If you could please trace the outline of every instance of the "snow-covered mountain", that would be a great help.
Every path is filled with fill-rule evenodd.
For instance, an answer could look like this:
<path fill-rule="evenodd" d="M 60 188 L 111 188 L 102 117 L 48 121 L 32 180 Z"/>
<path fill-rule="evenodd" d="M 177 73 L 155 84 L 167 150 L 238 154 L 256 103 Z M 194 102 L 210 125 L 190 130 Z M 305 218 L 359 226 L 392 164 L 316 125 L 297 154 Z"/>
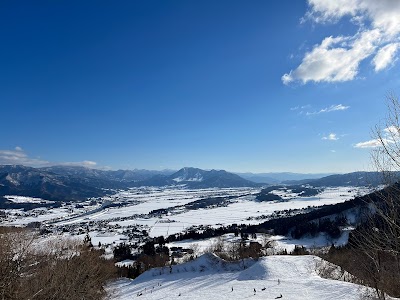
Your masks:
<path fill-rule="evenodd" d="M 180 170 L 172 175 L 171 177 L 176 177 L 171 179 L 175 181 L 178 182 L 183 182 L 188 181 L 199 182 L 203 181 L 203 175 L 206 171 L 200 169 L 184 167 Z"/>
<path fill-rule="evenodd" d="M 35 197 L 51 200 L 82 200 L 88 197 L 96 197 L 104 195 L 104 190 L 101 188 L 108 183 L 101 180 L 92 180 L 70 176 L 57 174 L 47 171 L 30 167 L 15 165 L 5 165 L 0 167 L 0 196 L 9 195 L 15 195 Z"/>
<path fill-rule="evenodd" d="M 137 186 L 161 186 L 183 184 L 190 188 L 231 187 L 251 187 L 256 185 L 255 183 L 244 179 L 234 174 L 221 170 L 213 170 L 209 171 L 193 168 L 184 168 L 176 172 L 168 170 L 160 171 L 138 170 L 129 170 L 107 171 L 81 167 L 63 166 L 55 166 L 43 168 L 35 168 L 17 165 L 0 165 L 0 197 L 6 195 L 12 195 L 27 196 L 59 201 L 83 200 L 89 197 L 98 197 L 105 194 L 105 189 L 122 189 Z"/>
<path fill-rule="evenodd" d="M 138 169 L 130 170 L 102 170 L 84 167 L 78 166 L 67 166 L 60 165 L 56 166 L 53 166 L 41 168 L 39 169 L 61 175 L 75 176 L 78 177 L 93 178 L 112 181 L 127 183 L 133 181 L 140 181 L 148 179 L 156 175 L 170 175 L 176 171 L 170 170 L 163 170 L 159 171 L 151 170 Z"/>
<path fill-rule="evenodd" d="M 309 300 L 318 299 L 331 300 L 344 299 L 348 300 L 355 299 L 360 299 L 360 286 L 352 283 L 321 278 L 316 271 L 316 262 L 322 262 L 320 258 L 313 256 L 267 256 L 255 261 L 226 262 L 214 255 L 207 253 L 192 261 L 174 266 L 149 270 L 133 280 L 126 279 L 118 281 L 108 287 L 113 299 L 120 300 L 136 299 L 139 295 L 145 299 L 183 299 L 198 300 L 218 299 L 222 300 L 243 299 L 305 299 Z"/>
<path fill-rule="evenodd" d="M 183 184 L 190 188 L 210 188 L 217 187 L 221 188 L 238 187 L 252 187 L 260 185 L 253 182 L 242 178 L 236 174 L 230 173 L 224 170 L 211 170 L 209 171 L 190 167 L 186 167 L 168 176 L 158 175 L 146 180 L 135 183 L 138 186 L 142 185 L 147 186 L 161 186 Z"/>

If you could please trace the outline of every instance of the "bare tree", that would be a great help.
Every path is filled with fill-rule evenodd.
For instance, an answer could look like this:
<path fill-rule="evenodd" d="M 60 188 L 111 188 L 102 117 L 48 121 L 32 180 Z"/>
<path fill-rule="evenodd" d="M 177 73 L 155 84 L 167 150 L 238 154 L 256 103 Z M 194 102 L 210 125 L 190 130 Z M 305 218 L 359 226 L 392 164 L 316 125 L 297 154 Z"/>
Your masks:
<path fill-rule="evenodd" d="M 103 287 L 109 279 L 113 278 L 115 271 L 114 262 L 100 258 L 101 251 L 90 248 L 75 240 L 69 240 L 59 239 L 42 245 L 36 238 L 36 234 L 30 230 L 0 227 L 0 300 L 25 299 L 71 300 L 78 299 L 96 300 L 105 298 L 106 293 Z"/>
<path fill-rule="evenodd" d="M 375 236 L 378 235 L 378 241 L 384 240 L 385 251 L 388 251 L 393 254 L 399 259 L 400 257 L 400 186 L 399 182 L 400 162 L 400 103 L 397 97 L 392 93 L 387 96 L 388 114 L 385 121 L 384 126 L 376 126 L 374 133 L 375 138 L 379 143 L 372 153 L 373 163 L 377 170 L 381 172 L 384 182 L 388 187 L 380 195 L 381 203 L 374 204 L 373 207 L 378 215 L 382 220 L 384 226 L 383 230 L 379 231 L 375 230 Z M 400 265 L 398 260 L 398 266 L 400 272 Z"/>
<path fill-rule="evenodd" d="M 18 291 L 19 289 L 21 276 L 27 274 L 29 265 L 32 263 L 32 243 L 35 237 L 32 233 L 25 230 L 13 228 L 0 227 L 0 299 L 18 299 Z"/>
<path fill-rule="evenodd" d="M 380 173 L 385 187 L 384 189 L 375 193 L 370 197 L 369 208 L 369 215 L 367 221 L 353 234 L 353 245 L 363 253 L 365 260 L 360 260 L 360 268 L 363 268 L 368 278 L 368 284 L 375 288 L 378 299 L 386 299 L 385 291 L 394 291 L 399 290 L 400 286 L 400 187 L 398 175 L 400 171 L 400 103 L 397 97 L 392 93 L 387 96 L 387 115 L 383 123 L 375 126 L 373 130 L 373 139 L 371 142 L 375 147 L 371 154 L 373 165 Z"/>

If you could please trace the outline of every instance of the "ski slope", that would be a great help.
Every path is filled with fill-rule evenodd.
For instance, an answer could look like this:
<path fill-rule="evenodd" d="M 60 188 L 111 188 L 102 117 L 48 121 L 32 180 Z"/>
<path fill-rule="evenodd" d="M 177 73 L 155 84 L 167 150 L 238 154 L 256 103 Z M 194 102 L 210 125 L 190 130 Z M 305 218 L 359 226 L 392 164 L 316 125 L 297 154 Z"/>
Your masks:
<path fill-rule="evenodd" d="M 179 265 L 174 265 L 171 270 L 169 267 L 149 270 L 134 280 L 123 279 L 112 284 L 108 288 L 112 299 L 120 300 L 143 299 L 177 299 L 204 300 L 211 299 L 226 300 L 239 299 L 278 299 L 282 295 L 282 299 L 305 299 L 309 300 L 316 299 L 336 299 L 360 299 L 360 295 L 364 287 L 351 283 L 340 281 L 325 279 L 318 276 L 315 270 L 316 263 L 320 258 L 313 256 L 270 256 L 261 258 L 256 262 L 249 260 L 242 262 L 226 262 L 212 254 L 207 253 L 192 261 Z"/>

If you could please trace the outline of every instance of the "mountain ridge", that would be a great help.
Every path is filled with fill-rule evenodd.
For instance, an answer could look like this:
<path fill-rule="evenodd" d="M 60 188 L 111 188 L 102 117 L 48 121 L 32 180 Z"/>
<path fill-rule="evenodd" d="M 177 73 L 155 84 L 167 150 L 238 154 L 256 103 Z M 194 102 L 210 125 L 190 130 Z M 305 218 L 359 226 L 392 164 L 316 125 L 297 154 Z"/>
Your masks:
<path fill-rule="evenodd" d="M 382 172 L 370 171 L 359 171 L 343 174 L 335 174 L 324 177 L 317 179 L 311 179 L 296 181 L 286 181 L 282 183 L 289 184 L 308 184 L 315 187 L 329 186 L 333 187 L 340 186 L 378 186 L 384 184 L 389 184 L 397 181 L 400 175 L 400 172 L 385 173 L 385 177 Z"/>
<path fill-rule="evenodd" d="M 105 194 L 104 190 L 96 185 L 83 182 L 79 178 L 75 178 L 70 176 L 61 175 L 35 168 L 17 165 L 5 165 L 0 167 L 0 196 L 9 195 L 14 195 L 36 197 L 48 200 L 63 201 L 78 200 L 82 200 L 89 197 L 98 197 Z"/>
<path fill-rule="evenodd" d="M 245 179 L 253 181 L 259 183 L 263 183 L 272 184 L 283 183 L 284 181 L 293 180 L 295 181 L 300 180 L 317 179 L 325 177 L 335 173 L 306 173 L 284 172 L 275 172 L 257 173 L 247 172 L 243 173 L 237 172 L 233 172 Z"/>
<path fill-rule="evenodd" d="M 183 185 L 188 188 L 198 189 L 203 188 L 226 188 L 249 187 L 260 187 L 265 185 L 251 181 L 224 170 L 206 170 L 190 167 L 185 167 L 177 171 L 168 170 L 160 171 L 138 170 L 121 170 L 113 171 L 93 169 L 81 167 L 59 166 L 40 168 L 36 168 L 18 165 L 0 165 L 0 196 L 13 195 L 36 197 L 48 200 L 65 201 L 83 200 L 92 197 L 100 197 L 113 190 L 144 186 L 172 186 Z M 336 174 L 317 179 L 307 179 L 299 181 L 291 181 L 290 184 L 307 184 L 315 187 L 328 186 L 348 186 L 371 185 L 376 186 L 383 183 L 382 176 L 380 172 L 355 172 L 344 174 Z"/>
<path fill-rule="evenodd" d="M 210 188 L 214 187 L 218 188 L 239 187 L 255 187 L 261 185 L 256 183 L 242 178 L 238 175 L 222 170 L 206 170 L 190 167 L 185 167 L 168 176 L 163 176 L 161 175 L 155 176 L 147 180 L 136 183 L 138 184 L 152 186 L 179 185 L 185 185 L 190 188 Z"/>
<path fill-rule="evenodd" d="M 92 197 L 100 197 L 111 192 L 106 190 L 124 189 L 132 187 L 147 186 L 184 185 L 190 188 L 208 188 L 217 187 L 221 188 L 232 187 L 250 187 L 257 186 L 257 184 L 242 178 L 235 174 L 230 173 L 223 170 L 213 170 L 207 171 L 200 169 L 188 167 L 182 169 L 171 174 L 172 170 L 166 171 L 152 171 L 144 170 L 131 172 L 127 170 L 109 171 L 100 170 L 81 167 L 59 166 L 40 168 L 36 168 L 19 165 L 0 165 L 0 196 L 11 195 L 34 197 L 50 200 L 59 201 L 70 201 L 83 200 Z"/>

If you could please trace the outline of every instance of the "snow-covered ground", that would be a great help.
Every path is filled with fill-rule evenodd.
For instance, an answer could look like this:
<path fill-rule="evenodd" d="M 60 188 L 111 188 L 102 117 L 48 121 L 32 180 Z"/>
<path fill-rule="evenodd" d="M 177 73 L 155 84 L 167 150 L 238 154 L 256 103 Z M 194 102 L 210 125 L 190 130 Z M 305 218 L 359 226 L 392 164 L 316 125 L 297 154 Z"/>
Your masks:
<path fill-rule="evenodd" d="M 214 189 L 204 189 L 192 190 L 181 187 L 170 187 L 156 188 L 142 187 L 120 192 L 114 195 L 80 203 L 69 203 L 53 209 L 42 208 L 26 211 L 15 209 L 6 210 L 1 221 L 2 225 L 23 225 L 38 221 L 47 226 L 51 233 L 40 238 L 40 242 L 44 245 L 52 239 L 60 240 L 64 236 L 82 240 L 88 232 L 95 247 L 99 244 L 106 245 L 106 257 L 112 257 L 112 247 L 120 243 L 141 241 L 136 237 L 148 232 L 150 236 L 168 235 L 181 232 L 190 227 L 204 225 L 215 226 L 237 224 L 258 224 L 271 217 L 288 212 L 297 213 L 302 209 L 343 202 L 369 192 L 367 188 L 348 187 L 326 188 L 314 197 L 303 197 L 289 193 L 281 195 L 284 201 L 257 202 L 255 198 L 260 189 L 248 188 Z M 281 295 L 283 299 L 360 299 L 360 286 L 354 284 L 320 278 L 315 271 L 315 263 L 320 259 L 312 256 L 270 256 L 261 258 L 256 262 L 247 261 L 244 269 L 243 262 L 235 263 L 225 262 L 210 254 L 205 254 L 193 261 L 169 268 L 149 270 L 134 280 L 122 279 L 108 286 L 113 299 L 121 300 L 134 299 L 215 299 L 275 299 Z M 339 239 L 333 241 L 322 234 L 315 237 L 307 237 L 297 240 L 281 236 L 268 236 L 257 234 L 257 241 L 263 244 L 267 241 L 273 241 L 274 247 L 272 253 L 277 253 L 285 248 L 289 253 L 297 244 L 309 248 L 329 246 L 333 243 L 343 246 L 347 241 L 349 231 L 345 231 Z M 196 256 L 204 253 L 219 239 L 212 238 L 197 241 L 191 240 L 169 243 L 170 247 L 196 248 Z M 220 205 L 210 205 L 205 208 L 192 209 L 184 205 L 210 198 L 228 200 Z M 40 203 L 42 199 L 8 196 L 9 200 L 16 202 L 27 202 Z M 219 238 L 229 242 L 235 242 L 239 238 L 230 233 Z M 349 211 L 346 215 L 351 222 L 353 213 Z M 132 261 L 125 261 L 120 263 L 127 266 Z M 161 214 L 153 212 L 162 209 Z M 109 204 L 118 206 L 109 208 Z"/>
<path fill-rule="evenodd" d="M 342 246 L 348 243 L 349 230 L 345 230 L 339 238 L 335 239 L 330 238 L 327 234 L 321 233 L 314 237 L 304 237 L 300 239 L 293 239 L 287 236 L 275 235 L 269 235 L 261 233 L 257 233 L 255 239 L 250 237 L 248 241 L 258 242 L 262 245 L 269 241 L 273 247 L 269 249 L 268 253 L 272 254 L 276 254 L 285 250 L 289 253 L 293 251 L 296 246 L 302 246 L 309 250 L 325 248 L 329 248 L 333 244 L 336 246 Z M 222 242 L 227 245 L 231 243 L 237 243 L 241 241 L 241 237 L 230 233 L 220 236 L 206 239 L 194 240 L 190 239 L 186 240 L 172 242 L 168 244 L 169 248 L 176 247 L 195 249 L 197 255 L 206 253 L 214 245 L 219 242 Z"/>
<path fill-rule="evenodd" d="M 258 217 L 272 214 L 277 211 L 292 209 L 302 209 L 311 206 L 319 206 L 343 202 L 352 198 L 360 192 L 359 188 L 340 187 L 338 188 L 327 188 L 315 197 L 299 197 L 281 202 L 277 201 L 269 202 L 256 202 L 254 194 L 259 190 L 250 188 L 230 189 L 179 190 L 173 189 L 151 189 L 140 194 L 134 189 L 127 192 L 123 192 L 115 197 L 127 199 L 133 199 L 137 202 L 132 205 L 107 209 L 88 215 L 59 222 L 59 226 L 89 221 L 107 221 L 111 224 L 125 227 L 134 224 L 148 226 L 150 236 L 170 235 L 181 232 L 190 226 L 209 225 L 214 226 L 238 223 L 255 224 L 260 223 Z M 238 196 L 226 206 L 192 210 L 186 210 L 179 207 L 191 202 L 209 197 L 220 197 L 223 196 Z M 150 211 L 172 207 L 178 208 L 171 213 L 159 216 L 149 216 Z"/>
<path fill-rule="evenodd" d="M 1 223 L 2 225 L 11 226 L 24 226 L 32 222 L 41 222 L 43 223 L 52 222 L 58 219 L 66 218 L 72 214 L 71 210 L 65 207 L 61 207 L 59 208 L 55 208 L 51 209 L 45 208 L 38 208 L 28 211 L 24 211 L 21 209 L 10 209 L 6 210 L 7 215 L 7 219 Z"/>
<path fill-rule="evenodd" d="M 103 244 L 115 244 L 126 241 L 128 230 L 138 232 L 144 230 L 152 237 L 165 236 L 182 232 L 186 229 L 195 226 L 207 225 L 215 227 L 234 224 L 258 224 L 275 215 L 278 211 L 284 214 L 289 210 L 294 214 L 298 210 L 343 202 L 368 192 L 367 188 L 353 187 L 326 188 L 316 196 L 310 197 L 304 197 L 288 194 L 284 201 L 257 202 L 255 198 L 260 189 L 250 188 L 234 188 L 186 189 L 182 187 L 141 187 L 119 192 L 111 196 L 80 203 L 70 203 L 54 209 L 40 208 L 27 211 L 14 209 L 6 211 L 6 218 L 0 221 L 4 225 L 25 225 L 31 222 L 39 221 L 53 229 L 58 227 L 58 232 L 66 230 L 75 235 L 85 233 L 88 227 L 95 246 L 99 241 Z M 212 205 L 205 208 L 193 209 L 185 207 L 185 205 L 206 199 L 220 199 L 221 197 L 228 200 L 222 205 Z M 16 201 L 23 201 L 28 200 L 20 197 L 15 197 Z M 154 211 L 162 209 L 167 211 L 155 214 Z M 107 207 L 111 204 L 119 204 L 115 207 Z M 38 201 L 38 199 L 29 199 L 29 201 Z"/>
<path fill-rule="evenodd" d="M 257 261 L 233 262 L 226 262 L 211 254 L 205 254 L 195 260 L 177 266 L 149 270 L 133 280 L 123 279 L 113 283 L 108 288 L 112 299 L 118 300 L 145 299 L 183 299 L 198 300 L 217 299 L 221 300 L 228 299 L 278 299 L 281 295 L 283 299 L 331 300 L 344 299 L 359 299 L 363 289 L 361 286 L 351 283 L 321 278 L 316 271 L 316 263 L 320 258 L 313 256 L 270 256 L 261 258 Z"/>
<path fill-rule="evenodd" d="M 7 195 L 3 197 L 14 203 L 53 203 L 54 201 L 45 200 L 40 198 L 31 197 L 21 196 L 15 196 Z"/>

